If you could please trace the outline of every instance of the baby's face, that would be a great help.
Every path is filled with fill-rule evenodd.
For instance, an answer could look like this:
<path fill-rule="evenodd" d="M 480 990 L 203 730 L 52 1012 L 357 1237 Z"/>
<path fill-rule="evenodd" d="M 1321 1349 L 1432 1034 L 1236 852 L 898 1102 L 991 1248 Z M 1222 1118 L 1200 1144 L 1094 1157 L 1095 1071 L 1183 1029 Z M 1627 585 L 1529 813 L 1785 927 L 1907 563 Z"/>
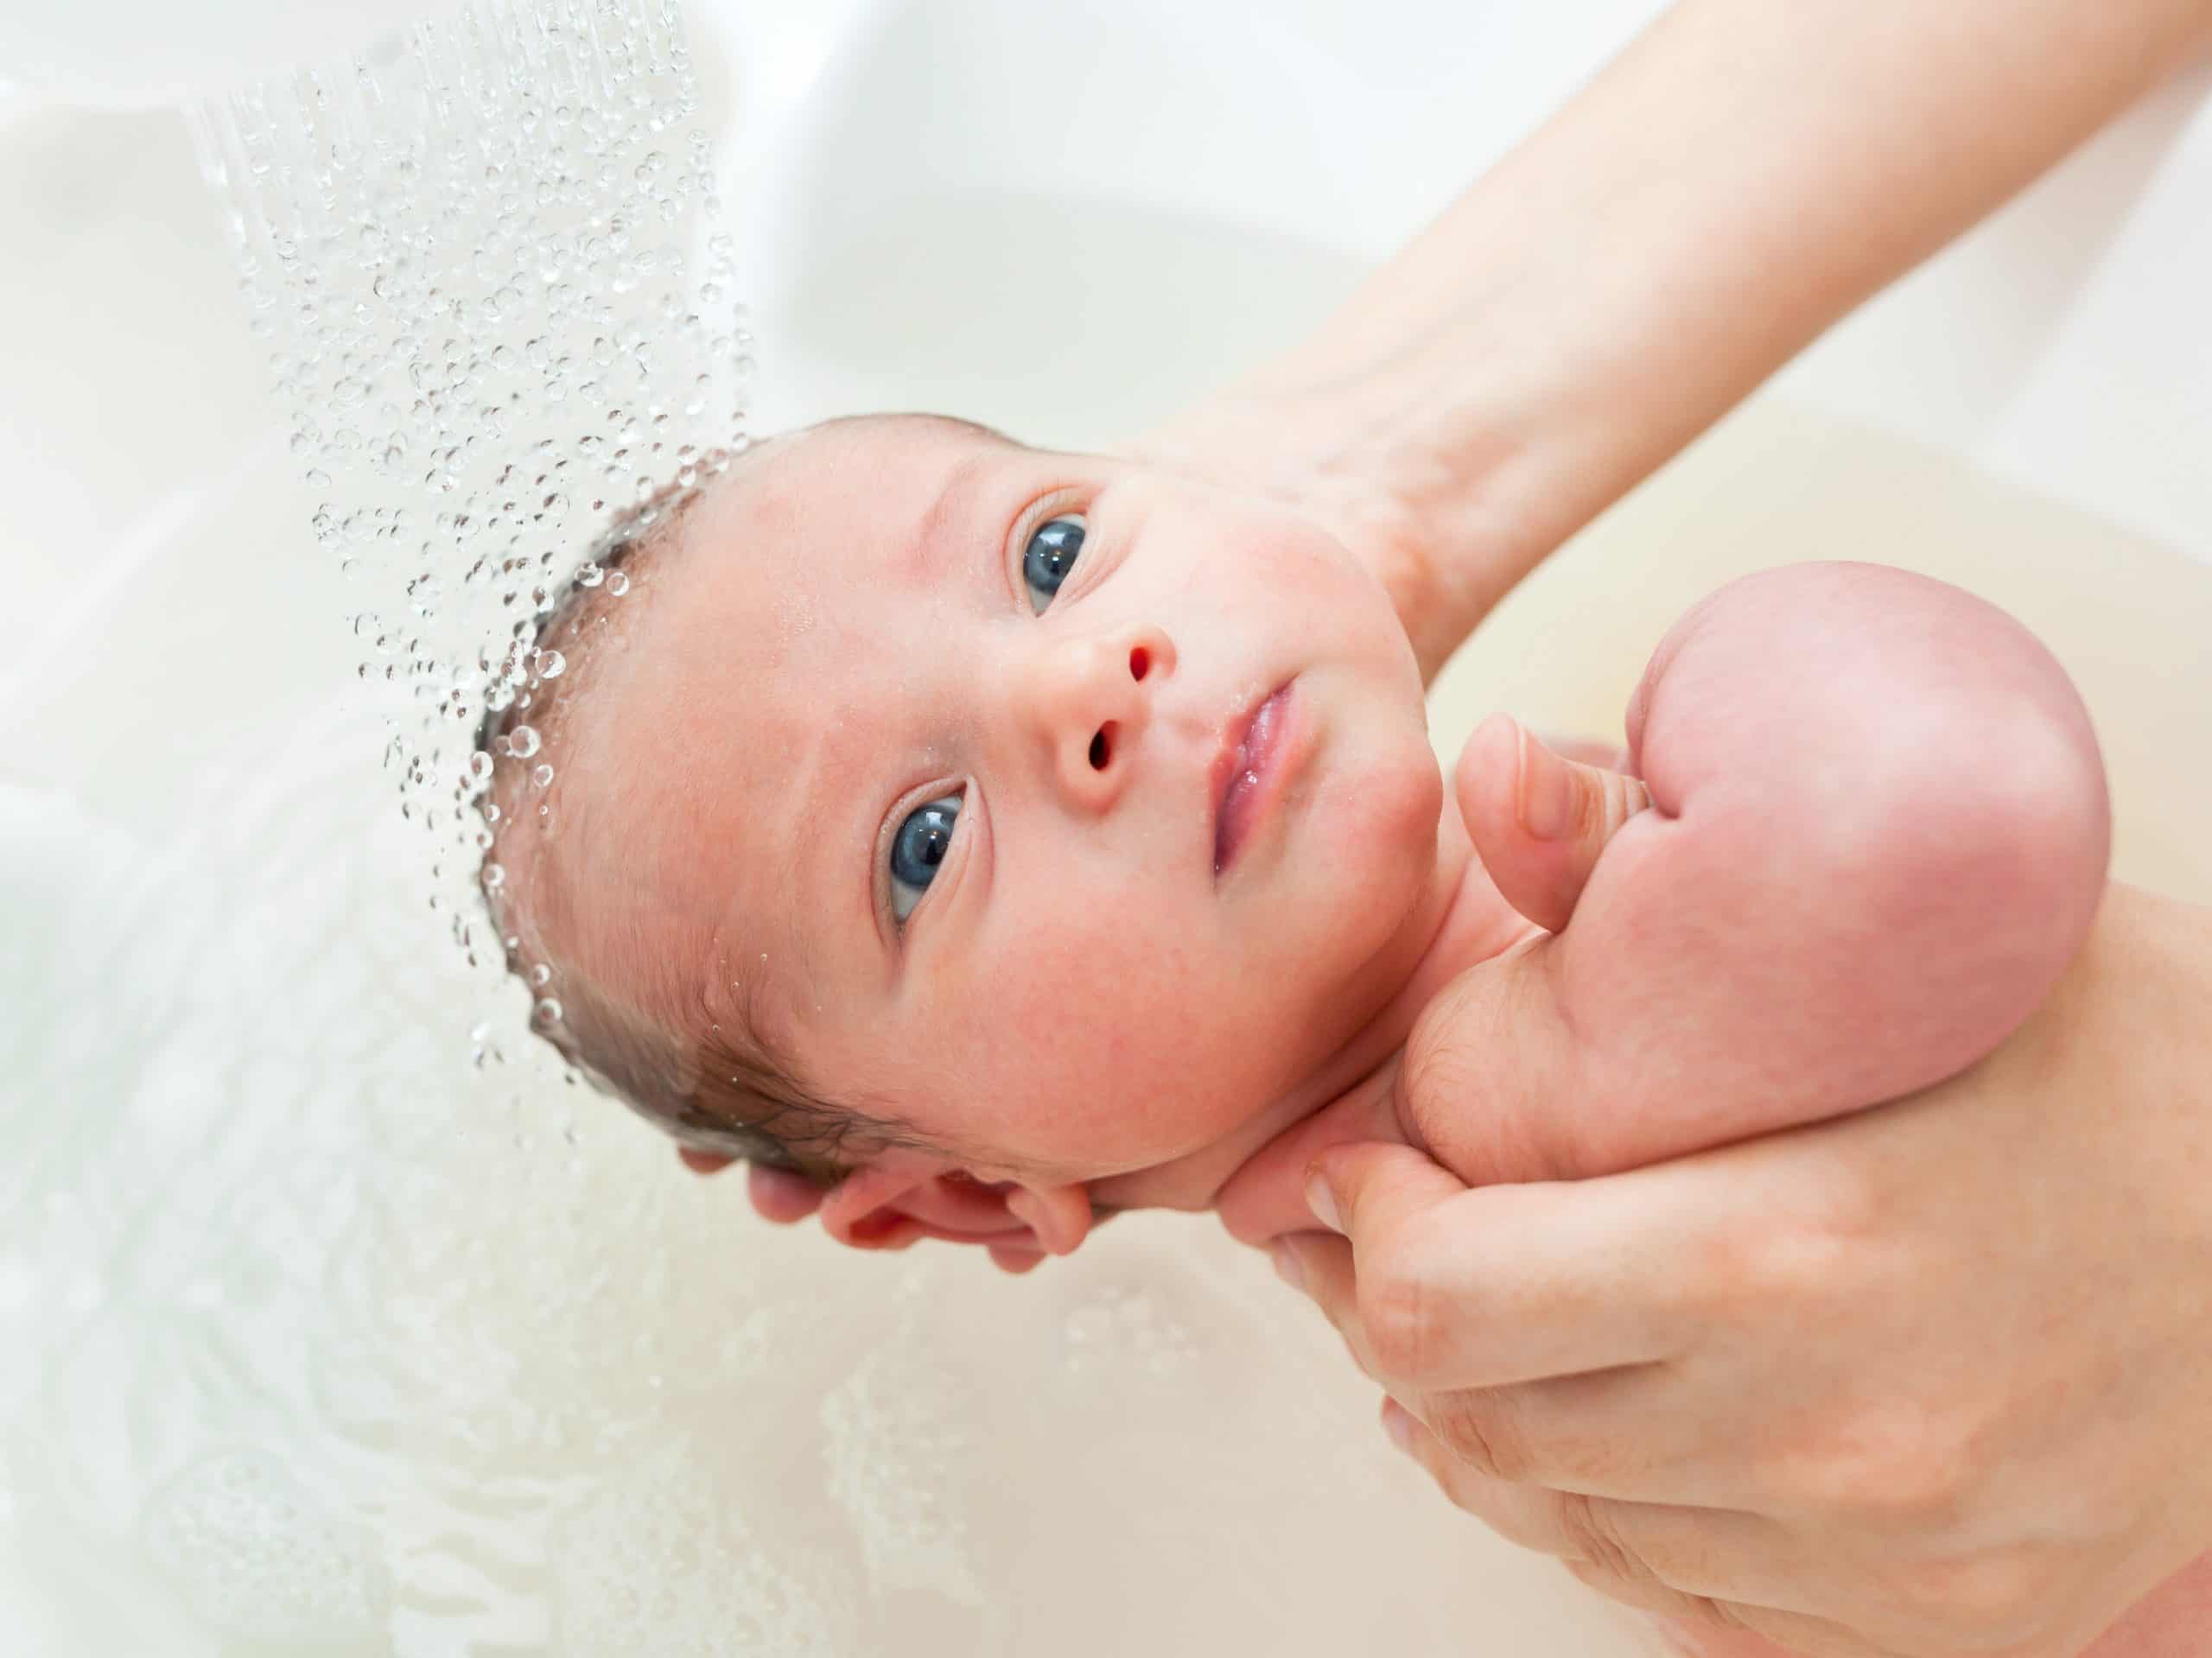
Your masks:
<path fill-rule="evenodd" d="M 1141 1171 L 1113 1200 L 1198 1203 L 1288 1119 L 1283 1102 L 1377 1011 L 1408 971 L 1437 914 L 1439 779 L 1415 662 L 1385 594 L 1338 542 L 1294 514 L 1110 458 L 1034 452 L 938 420 L 899 417 L 835 424 L 772 443 L 692 507 L 593 694 L 620 723 L 628 813 L 667 812 L 687 825 L 677 858 L 639 858 L 599 895 L 645 914 L 709 912 L 713 942 L 696 968 L 707 1016 L 750 994 L 752 1015 L 819 1093 L 897 1115 L 931 1139 L 975 1149 L 969 1172 L 1089 1180 Z"/>

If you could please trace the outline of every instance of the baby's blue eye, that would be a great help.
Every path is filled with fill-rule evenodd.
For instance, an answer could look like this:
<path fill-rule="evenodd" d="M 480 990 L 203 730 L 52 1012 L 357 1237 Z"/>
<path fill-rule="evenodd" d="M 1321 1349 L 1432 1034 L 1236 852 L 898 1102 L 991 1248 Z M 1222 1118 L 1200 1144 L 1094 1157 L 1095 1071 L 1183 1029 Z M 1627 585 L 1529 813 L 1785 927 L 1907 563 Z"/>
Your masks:
<path fill-rule="evenodd" d="M 893 836 L 889 860 L 893 909 L 895 919 L 903 922 L 913 910 L 949 849 L 961 804 L 958 796 L 950 796 L 925 804 L 906 816 Z"/>
<path fill-rule="evenodd" d="M 1023 560 L 1023 579 L 1030 589 L 1033 613 L 1041 614 L 1048 607 L 1076 560 L 1084 539 L 1084 523 L 1078 514 L 1054 518 L 1034 531 L 1028 540 Z"/>

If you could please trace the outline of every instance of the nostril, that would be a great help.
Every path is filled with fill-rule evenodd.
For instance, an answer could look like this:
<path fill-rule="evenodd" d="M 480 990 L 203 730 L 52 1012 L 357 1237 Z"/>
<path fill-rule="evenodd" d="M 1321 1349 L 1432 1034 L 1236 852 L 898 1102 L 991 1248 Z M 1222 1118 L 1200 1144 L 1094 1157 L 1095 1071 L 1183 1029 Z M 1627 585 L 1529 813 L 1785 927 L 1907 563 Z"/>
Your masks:
<path fill-rule="evenodd" d="M 1103 770 L 1110 763 L 1111 746 L 1114 727 L 1111 721 L 1096 732 L 1091 740 L 1089 751 L 1090 764 L 1096 770 Z"/>
<path fill-rule="evenodd" d="M 1146 677 L 1150 669 L 1150 657 L 1148 652 L 1142 645 L 1132 649 L 1129 657 L 1129 668 L 1134 680 L 1141 682 Z"/>

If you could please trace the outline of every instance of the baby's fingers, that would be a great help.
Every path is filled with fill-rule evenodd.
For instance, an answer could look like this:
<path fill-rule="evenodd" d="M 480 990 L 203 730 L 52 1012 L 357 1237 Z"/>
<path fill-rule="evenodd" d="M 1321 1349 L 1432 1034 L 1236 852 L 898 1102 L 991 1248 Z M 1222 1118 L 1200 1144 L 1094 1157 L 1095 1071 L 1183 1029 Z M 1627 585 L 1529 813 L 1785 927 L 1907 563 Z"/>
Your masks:
<path fill-rule="evenodd" d="M 809 1217 L 821 1206 L 824 1194 L 821 1188 L 804 1176 L 787 1170 L 753 1163 L 747 1169 L 747 1192 L 753 1207 L 763 1218 L 778 1224 L 791 1224 Z"/>

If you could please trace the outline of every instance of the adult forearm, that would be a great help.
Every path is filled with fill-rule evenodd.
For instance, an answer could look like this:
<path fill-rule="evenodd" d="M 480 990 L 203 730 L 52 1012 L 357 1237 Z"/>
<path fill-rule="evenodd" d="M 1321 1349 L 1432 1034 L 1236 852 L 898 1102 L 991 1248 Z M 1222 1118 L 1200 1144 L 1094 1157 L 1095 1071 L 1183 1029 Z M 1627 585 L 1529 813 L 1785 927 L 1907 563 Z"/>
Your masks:
<path fill-rule="evenodd" d="M 1389 470 L 1400 497 L 1440 524 L 1440 546 L 1470 549 L 1464 567 L 1439 569 L 1439 601 L 1458 613 L 1435 625 L 1463 631 L 1543 556 L 1683 446 L 1838 318 L 1989 212 L 2212 40 L 2212 0 L 1684 0 L 1371 278 L 1315 336 L 1238 389 L 1275 403 L 1332 410 L 1339 460 Z"/>

